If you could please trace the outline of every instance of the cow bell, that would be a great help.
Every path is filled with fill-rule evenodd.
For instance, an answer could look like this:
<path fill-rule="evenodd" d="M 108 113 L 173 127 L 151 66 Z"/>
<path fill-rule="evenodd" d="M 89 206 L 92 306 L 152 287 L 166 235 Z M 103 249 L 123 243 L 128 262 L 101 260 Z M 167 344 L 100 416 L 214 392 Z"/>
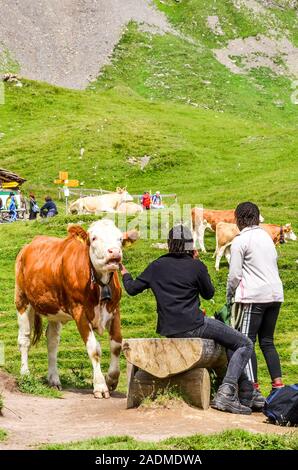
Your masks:
<path fill-rule="evenodd" d="M 111 289 L 109 285 L 105 285 L 101 287 L 101 296 L 100 300 L 103 301 L 110 301 L 112 298 L 112 293 Z"/>

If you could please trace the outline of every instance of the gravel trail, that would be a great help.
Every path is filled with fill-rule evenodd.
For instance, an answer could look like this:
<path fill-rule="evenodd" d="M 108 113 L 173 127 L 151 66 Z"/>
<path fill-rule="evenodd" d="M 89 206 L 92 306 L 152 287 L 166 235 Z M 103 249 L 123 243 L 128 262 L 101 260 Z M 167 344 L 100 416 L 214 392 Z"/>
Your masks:
<path fill-rule="evenodd" d="M 153 27 L 154 31 L 161 33 L 170 32 L 171 28 L 165 16 L 155 8 L 151 0 L 0 0 L 0 41 L 11 53 L 21 66 L 21 75 L 27 78 L 46 82 L 68 88 L 83 89 L 88 85 L 90 79 L 94 79 L 98 74 L 101 68 L 109 62 L 113 49 L 118 42 L 127 23 L 131 20 Z"/>

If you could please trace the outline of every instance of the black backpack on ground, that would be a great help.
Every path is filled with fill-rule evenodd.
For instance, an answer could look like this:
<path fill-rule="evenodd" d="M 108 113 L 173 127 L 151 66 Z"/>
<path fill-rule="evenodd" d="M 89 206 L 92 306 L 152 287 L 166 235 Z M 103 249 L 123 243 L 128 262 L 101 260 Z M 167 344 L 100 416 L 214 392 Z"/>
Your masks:
<path fill-rule="evenodd" d="M 273 391 L 269 395 L 266 400 L 263 412 L 268 419 L 271 423 L 283 426 L 298 426 L 298 384 L 287 386 Z"/>

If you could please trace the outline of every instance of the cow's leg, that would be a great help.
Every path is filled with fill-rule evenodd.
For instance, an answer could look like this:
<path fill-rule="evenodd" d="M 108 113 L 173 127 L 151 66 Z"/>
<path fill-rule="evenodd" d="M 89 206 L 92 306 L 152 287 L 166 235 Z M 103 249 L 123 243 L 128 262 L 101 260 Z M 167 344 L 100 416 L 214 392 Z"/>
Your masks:
<path fill-rule="evenodd" d="M 194 247 L 197 248 L 197 242 L 198 238 L 197 233 L 197 227 L 195 226 L 192 230 L 192 234 L 194 243 Z"/>
<path fill-rule="evenodd" d="M 223 246 L 221 247 L 217 250 L 216 257 L 215 267 L 216 271 L 219 271 L 220 262 L 223 255 L 225 251 L 226 246 Z"/>
<path fill-rule="evenodd" d="M 19 329 L 18 336 L 18 345 L 21 355 L 21 367 L 20 371 L 21 375 L 29 374 L 28 358 L 28 354 L 30 347 L 31 340 L 30 337 L 34 322 L 34 317 L 35 313 L 31 306 L 29 305 L 25 312 L 21 314 L 17 311 Z"/>
<path fill-rule="evenodd" d="M 101 358 L 101 348 L 99 342 L 97 341 L 91 325 L 89 323 L 89 333 L 88 338 L 86 343 L 87 351 L 93 367 L 93 390 L 95 398 L 110 398 L 109 390 L 104 377 L 101 370 L 100 360 Z"/>
<path fill-rule="evenodd" d="M 216 233 L 216 246 L 215 250 L 213 254 L 213 258 L 215 258 L 218 252 L 218 241 L 217 230 Z"/>
<path fill-rule="evenodd" d="M 206 249 L 204 243 L 204 236 L 206 228 L 206 224 L 203 222 L 198 225 L 197 232 L 198 240 L 199 250 L 201 250 L 201 252 L 206 253 Z"/>
<path fill-rule="evenodd" d="M 108 388 L 101 370 L 100 360 L 101 358 L 101 348 L 99 342 L 97 342 L 91 323 L 89 322 L 85 313 L 83 309 L 80 307 L 75 310 L 73 315 L 77 325 L 78 329 L 83 340 L 86 346 L 87 351 L 93 367 L 93 390 L 95 398 L 108 398 L 110 397 Z"/>
<path fill-rule="evenodd" d="M 230 265 L 231 252 L 231 250 L 230 246 L 231 245 L 227 246 L 224 253 L 227 261 Z"/>
<path fill-rule="evenodd" d="M 114 317 L 111 323 L 109 332 L 110 334 L 110 343 L 111 359 L 109 369 L 106 378 L 106 383 L 110 390 L 115 390 L 118 384 L 120 372 L 120 355 L 122 344 L 122 340 L 120 318 L 120 312 L 118 308 L 114 314 Z"/>
<path fill-rule="evenodd" d="M 62 326 L 60 322 L 49 321 L 46 332 L 47 339 L 48 355 L 48 382 L 51 387 L 54 387 L 60 390 L 62 389 L 59 377 L 57 366 L 57 356 L 60 339 L 60 334 Z"/>

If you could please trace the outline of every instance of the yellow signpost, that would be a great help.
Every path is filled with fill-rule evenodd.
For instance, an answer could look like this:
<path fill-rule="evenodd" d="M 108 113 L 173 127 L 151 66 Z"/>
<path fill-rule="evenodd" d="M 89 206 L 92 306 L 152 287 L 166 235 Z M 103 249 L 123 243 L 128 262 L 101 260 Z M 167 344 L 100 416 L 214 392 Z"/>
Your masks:
<path fill-rule="evenodd" d="M 59 179 L 65 181 L 63 180 L 68 180 L 68 172 L 63 171 L 59 171 Z"/>
<path fill-rule="evenodd" d="M 54 184 L 61 185 L 69 187 L 78 187 L 79 185 L 79 180 L 70 180 L 68 177 L 68 172 L 62 171 L 61 171 L 59 173 L 59 178 L 54 180 Z"/>
<path fill-rule="evenodd" d="M 59 171 L 59 178 L 54 180 L 54 184 L 61 185 L 63 185 L 64 194 L 65 198 L 66 206 L 66 215 L 68 211 L 68 206 L 69 188 L 72 187 L 78 187 L 79 185 L 79 180 L 69 180 L 68 177 L 68 172 L 64 171 Z"/>

